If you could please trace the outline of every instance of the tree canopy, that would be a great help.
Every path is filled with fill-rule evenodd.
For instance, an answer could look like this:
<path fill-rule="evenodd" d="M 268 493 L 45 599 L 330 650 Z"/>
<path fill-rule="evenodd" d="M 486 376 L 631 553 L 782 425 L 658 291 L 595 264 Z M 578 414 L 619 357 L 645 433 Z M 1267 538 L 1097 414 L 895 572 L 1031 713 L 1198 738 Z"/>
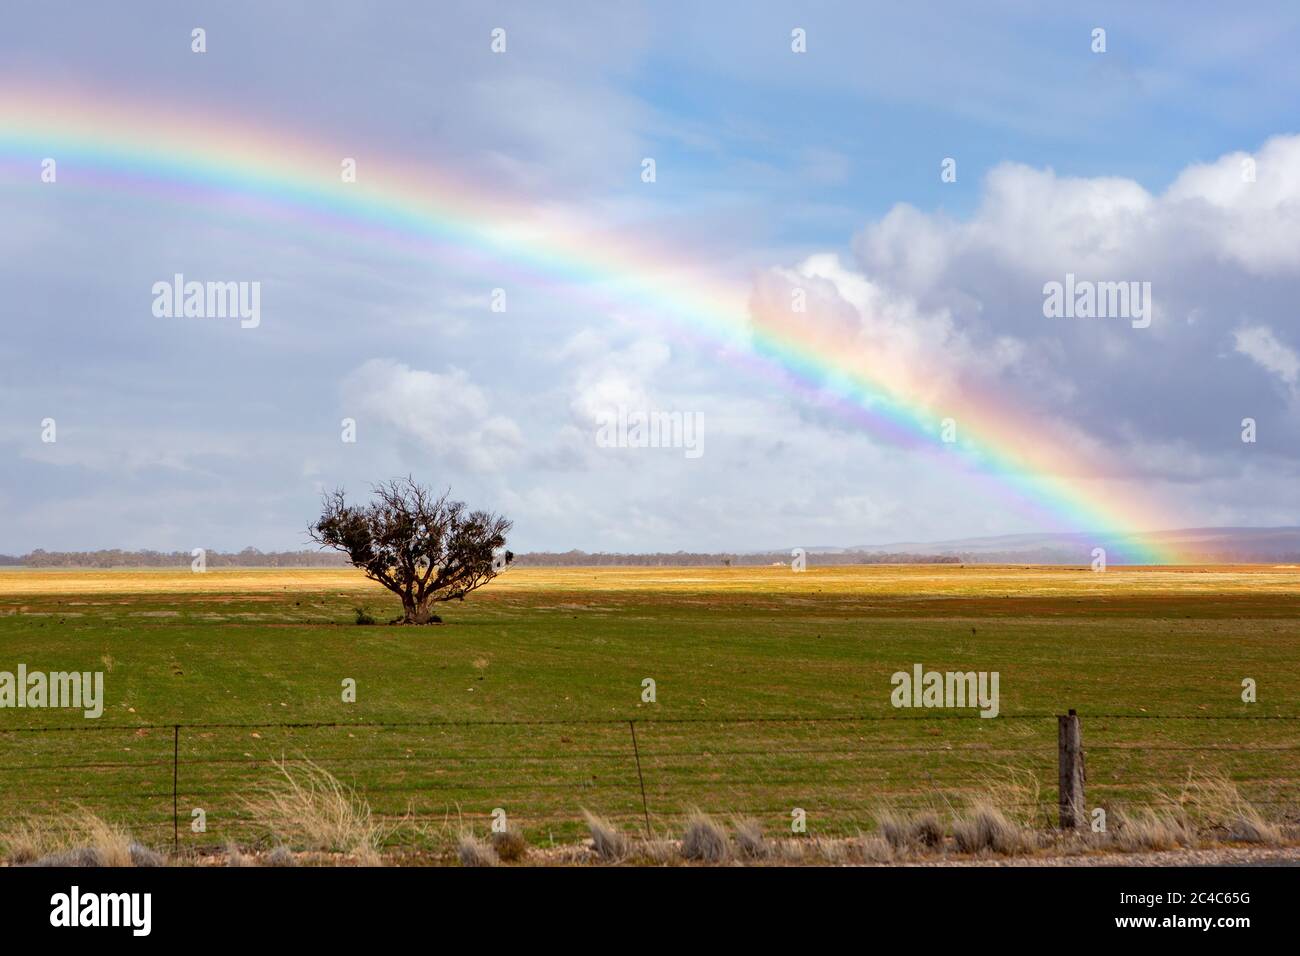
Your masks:
<path fill-rule="evenodd" d="M 494 579 L 514 558 L 505 548 L 506 536 L 513 524 L 504 517 L 480 510 L 470 511 L 463 502 L 451 500 L 449 491 L 436 495 L 409 476 L 375 486 L 371 502 L 355 505 L 347 502 L 342 488 L 324 496 L 321 517 L 308 531 L 318 544 L 343 552 L 364 573 L 401 597 L 404 611 L 403 624 L 426 624 L 441 621 L 431 610 L 436 602 L 464 599 L 466 595 Z"/>

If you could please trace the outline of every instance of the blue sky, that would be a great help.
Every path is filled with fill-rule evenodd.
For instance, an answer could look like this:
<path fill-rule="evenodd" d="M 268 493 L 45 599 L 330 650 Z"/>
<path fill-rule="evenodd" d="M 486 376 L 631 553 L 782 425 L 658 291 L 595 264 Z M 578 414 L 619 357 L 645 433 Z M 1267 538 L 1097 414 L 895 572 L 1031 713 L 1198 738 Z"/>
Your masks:
<path fill-rule="evenodd" d="M 742 281 L 810 282 L 899 375 L 925 375 L 951 401 L 966 385 L 999 389 L 1192 525 L 1300 524 L 1296 293 L 1300 291 L 1300 69 L 1295 5 L 1134 4 L 574 3 L 139 3 L 121 8 L 53 2 L 7 8 L 0 36 L 0 80 L 9 90 L 43 82 L 115 91 L 134 101 L 162 92 L 201 115 L 208 109 L 476 179 L 556 216 L 617 224 L 707 271 Z M 516 549 L 715 550 L 919 540 L 1046 529 L 1043 514 L 1008 503 L 980 482 L 868 434 L 820 406 L 626 315 L 553 290 L 518 286 L 504 315 L 487 310 L 486 290 L 512 281 L 510 265 L 471 267 L 357 241 L 250 212 L 232 195 L 198 205 L 157 203 L 107 188 L 75 188 L 75 166 L 53 188 L 39 184 L 39 157 L 0 156 L 3 334 L 0 344 L 0 549 L 300 547 L 320 491 L 410 473 L 516 519 Z M 1123 325 L 1053 326 L 1041 316 L 1041 285 L 1068 272 L 1153 282 L 1159 309 L 1146 337 Z M 150 313 L 152 283 L 173 276 L 262 282 L 265 315 L 260 327 L 160 321 Z M 689 461 L 676 449 L 600 449 L 594 438 L 601 409 L 626 404 L 703 416 L 706 454 Z M 1256 158 L 1260 177 L 1249 192 L 1232 188 L 1243 153 Z M 1259 443 L 1242 446 L 1239 420 L 1259 420 Z M 507 28 L 508 53 L 488 53 L 489 31 Z M 339 441 L 341 418 L 358 420 L 357 443 Z M 207 30 L 208 53 L 191 53 L 190 30 Z M 655 157 L 658 181 L 640 182 L 640 161 Z M 807 54 L 789 50 L 794 27 L 807 30 Z M 957 182 L 939 181 L 944 157 L 957 159 Z M 58 421 L 57 442 L 40 441 L 44 418 Z M 1093 28 L 1106 29 L 1106 53 L 1090 51 Z"/>

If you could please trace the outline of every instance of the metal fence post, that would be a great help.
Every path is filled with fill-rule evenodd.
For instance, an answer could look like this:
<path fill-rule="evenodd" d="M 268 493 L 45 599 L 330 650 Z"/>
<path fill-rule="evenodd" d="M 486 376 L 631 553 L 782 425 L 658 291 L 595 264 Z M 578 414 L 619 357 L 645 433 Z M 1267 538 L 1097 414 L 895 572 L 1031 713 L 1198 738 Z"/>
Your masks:
<path fill-rule="evenodd" d="M 648 813 L 648 806 L 643 777 L 635 728 L 635 721 L 628 720 L 634 751 L 643 805 L 643 810 L 647 839 L 651 839 L 651 831 Z"/>
<path fill-rule="evenodd" d="M 174 728 L 173 775 L 173 848 L 175 853 L 178 849 L 179 842 L 178 803 L 178 775 L 179 753 L 179 737 L 180 725 L 176 724 Z"/>

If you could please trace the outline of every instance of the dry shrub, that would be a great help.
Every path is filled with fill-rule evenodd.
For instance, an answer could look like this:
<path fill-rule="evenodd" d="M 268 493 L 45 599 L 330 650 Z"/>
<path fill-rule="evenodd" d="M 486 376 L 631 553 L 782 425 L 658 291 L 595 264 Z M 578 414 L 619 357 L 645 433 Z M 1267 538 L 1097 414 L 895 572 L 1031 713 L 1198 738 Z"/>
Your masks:
<path fill-rule="evenodd" d="M 164 861 L 160 856 L 134 842 L 128 831 L 83 808 L 79 808 L 67 813 L 27 818 L 0 836 L 6 859 L 13 864 L 31 864 L 51 866 L 89 866 L 128 867 L 138 865 L 162 865 Z"/>
<path fill-rule="evenodd" d="M 630 849 L 630 841 L 619 829 L 607 820 L 584 809 L 583 814 L 593 842 L 593 849 L 603 862 L 618 862 L 627 857 Z"/>
<path fill-rule="evenodd" d="M 722 825 L 703 812 L 696 810 L 688 818 L 681 845 L 681 853 L 684 858 L 700 862 L 719 863 L 727 859 L 729 850 L 726 830 Z"/>
<path fill-rule="evenodd" d="M 491 839 L 491 845 L 500 860 L 507 862 L 516 862 L 526 857 L 528 846 L 527 841 L 520 832 L 512 827 L 510 827 L 503 831 L 493 833 Z"/>
<path fill-rule="evenodd" d="M 766 840 L 760 823 L 752 818 L 742 818 L 733 821 L 732 829 L 739 854 L 743 859 L 756 861 L 768 858 L 771 854 L 771 849 Z"/>
<path fill-rule="evenodd" d="M 493 867 L 499 864 L 498 855 L 491 845 L 480 840 L 473 833 L 467 832 L 461 835 L 458 842 L 458 857 L 461 865 L 467 867 Z"/>
<path fill-rule="evenodd" d="M 244 798 L 243 803 L 255 825 L 266 831 L 277 842 L 294 848 L 348 854 L 364 865 L 378 865 L 382 862 L 378 850 L 386 834 L 372 816 L 368 803 L 352 788 L 342 783 L 331 773 L 310 760 L 303 760 L 300 767 L 291 767 L 285 760 L 275 764 L 281 775 L 269 783 L 256 787 L 251 795 Z"/>

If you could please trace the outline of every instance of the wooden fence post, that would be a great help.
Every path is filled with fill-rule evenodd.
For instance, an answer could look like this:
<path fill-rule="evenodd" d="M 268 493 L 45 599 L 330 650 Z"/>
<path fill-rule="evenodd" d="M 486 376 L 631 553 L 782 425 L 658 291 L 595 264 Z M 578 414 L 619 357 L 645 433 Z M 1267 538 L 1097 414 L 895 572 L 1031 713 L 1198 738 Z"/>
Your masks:
<path fill-rule="evenodd" d="M 1059 825 L 1062 830 L 1069 830 L 1084 826 L 1086 818 L 1085 784 L 1086 778 L 1079 717 L 1074 709 L 1070 709 L 1067 716 L 1058 715 L 1058 755 Z"/>

